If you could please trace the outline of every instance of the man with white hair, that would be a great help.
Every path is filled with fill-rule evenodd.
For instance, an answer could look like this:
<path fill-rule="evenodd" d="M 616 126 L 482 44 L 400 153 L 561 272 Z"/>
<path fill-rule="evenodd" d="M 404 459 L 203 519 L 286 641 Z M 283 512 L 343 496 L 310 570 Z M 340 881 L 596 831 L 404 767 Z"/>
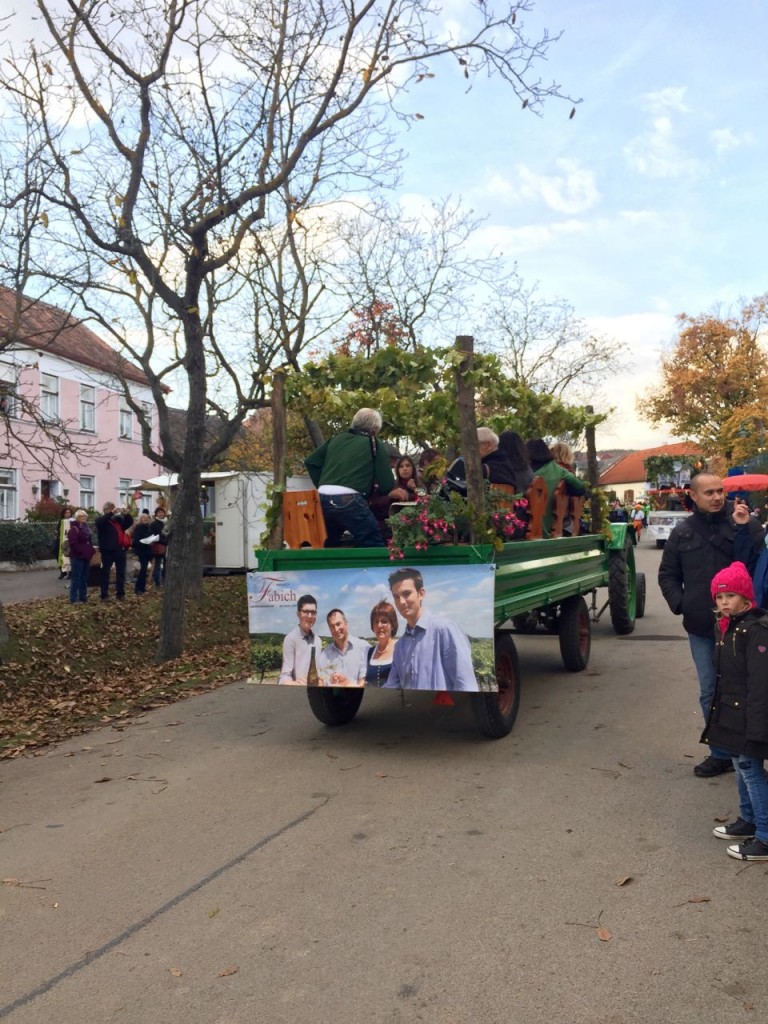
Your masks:
<path fill-rule="evenodd" d="M 395 487 L 395 480 L 389 461 L 389 456 L 385 445 L 376 439 L 382 425 L 382 415 L 374 409 L 362 408 L 355 415 L 349 429 L 336 435 L 313 452 L 305 461 L 306 468 L 319 493 L 327 534 L 326 547 L 338 547 L 345 531 L 349 533 L 356 547 L 384 546 L 385 542 L 378 524 L 368 505 L 368 499 L 376 486 L 379 494 L 390 494 L 397 500 L 408 500 L 407 492 Z"/>
<path fill-rule="evenodd" d="M 514 468 L 505 452 L 499 448 L 499 437 L 494 431 L 487 427 L 478 427 L 477 432 L 478 445 L 483 476 L 491 483 L 515 486 L 516 480 Z M 459 485 L 458 489 L 466 491 L 466 469 L 464 459 L 459 457 L 452 463 L 447 472 L 448 479 Z"/>

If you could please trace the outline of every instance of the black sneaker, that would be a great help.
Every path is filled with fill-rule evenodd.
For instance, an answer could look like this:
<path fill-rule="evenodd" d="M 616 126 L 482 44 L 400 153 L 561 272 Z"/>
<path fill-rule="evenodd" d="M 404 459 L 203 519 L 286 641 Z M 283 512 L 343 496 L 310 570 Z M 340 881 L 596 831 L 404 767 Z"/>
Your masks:
<path fill-rule="evenodd" d="M 735 845 L 727 847 L 727 852 L 730 857 L 741 860 L 750 861 L 768 861 L 768 843 L 767 843 L 756 838 L 752 838 L 739 845 Z"/>
<path fill-rule="evenodd" d="M 725 825 L 716 826 L 713 830 L 713 835 L 718 838 L 723 839 L 750 839 L 755 837 L 755 825 L 739 817 L 735 821 Z"/>
<path fill-rule="evenodd" d="M 693 771 L 696 776 L 705 778 L 714 777 L 721 774 L 734 771 L 732 760 L 728 758 L 722 759 L 709 754 L 701 763 L 694 766 Z"/>

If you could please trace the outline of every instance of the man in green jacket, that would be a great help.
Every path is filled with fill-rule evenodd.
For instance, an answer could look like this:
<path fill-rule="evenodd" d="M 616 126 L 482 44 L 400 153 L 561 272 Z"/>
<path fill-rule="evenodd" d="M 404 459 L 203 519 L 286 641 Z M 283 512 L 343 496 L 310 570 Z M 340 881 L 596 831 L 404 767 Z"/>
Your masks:
<path fill-rule="evenodd" d="M 395 487 L 395 480 L 385 445 L 376 439 L 383 423 L 379 411 L 363 407 L 355 415 L 349 429 L 336 435 L 313 452 L 305 461 L 306 468 L 319 493 L 327 534 L 326 547 L 338 547 L 345 531 L 350 534 L 356 547 L 386 546 L 378 524 L 366 501 L 377 484 L 378 494 L 390 494 L 397 500 L 408 500 L 407 493 Z"/>

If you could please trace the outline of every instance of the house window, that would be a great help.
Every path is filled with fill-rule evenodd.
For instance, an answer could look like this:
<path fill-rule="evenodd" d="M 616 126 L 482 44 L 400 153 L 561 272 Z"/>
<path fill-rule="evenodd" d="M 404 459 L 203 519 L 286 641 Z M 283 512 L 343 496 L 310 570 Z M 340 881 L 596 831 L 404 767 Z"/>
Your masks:
<path fill-rule="evenodd" d="M 146 402 L 142 402 L 141 404 L 143 416 L 151 431 L 152 425 L 152 417 L 153 407 L 151 403 Z"/>
<path fill-rule="evenodd" d="M 118 486 L 119 487 L 118 506 L 123 507 L 128 506 L 134 490 L 134 486 L 132 480 L 129 478 L 120 478 Z"/>
<path fill-rule="evenodd" d="M 123 439 L 132 439 L 133 435 L 133 414 L 131 409 L 125 404 L 121 404 L 119 419 L 119 437 Z"/>
<path fill-rule="evenodd" d="M 59 378 L 51 374 L 41 373 L 41 411 L 43 418 L 50 421 L 57 420 L 59 416 Z"/>
<path fill-rule="evenodd" d="M 0 416 L 12 417 L 16 417 L 18 413 L 17 380 L 16 371 L 14 367 L 8 364 L 0 363 Z"/>
<path fill-rule="evenodd" d="M 96 394 L 94 386 L 80 385 L 80 427 L 82 431 L 95 432 L 95 412 Z"/>
<path fill-rule="evenodd" d="M 0 469 L 0 520 L 13 520 L 17 518 L 17 494 L 16 471 L 11 469 Z"/>
<path fill-rule="evenodd" d="M 80 475 L 79 480 L 79 503 L 80 507 L 87 509 L 95 507 L 95 477 Z"/>

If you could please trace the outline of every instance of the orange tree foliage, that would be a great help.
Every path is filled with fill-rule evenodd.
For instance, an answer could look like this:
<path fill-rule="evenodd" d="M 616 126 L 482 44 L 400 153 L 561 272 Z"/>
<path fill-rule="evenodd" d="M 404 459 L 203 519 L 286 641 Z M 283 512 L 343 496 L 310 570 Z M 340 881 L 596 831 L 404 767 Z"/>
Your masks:
<path fill-rule="evenodd" d="M 273 436 L 271 411 L 265 408 L 250 416 L 244 423 L 240 431 L 213 468 L 217 470 L 226 470 L 242 472 L 272 471 L 273 465 L 272 440 Z M 300 415 L 288 412 L 287 462 L 288 473 L 304 473 L 303 460 L 311 449 L 304 422 Z"/>
<path fill-rule="evenodd" d="M 646 394 L 641 414 L 652 423 L 668 422 L 680 436 L 695 438 L 707 452 L 731 461 L 736 453 L 736 440 L 750 425 L 754 417 L 750 410 L 760 407 L 768 390 L 768 357 L 759 343 L 768 313 L 768 294 L 744 306 L 738 315 L 722 318 L 711 314 L 692 317 L 686 314 L 678 316 L 680 331 L 674 350 L 662 360 L 660 386 Z"/>

